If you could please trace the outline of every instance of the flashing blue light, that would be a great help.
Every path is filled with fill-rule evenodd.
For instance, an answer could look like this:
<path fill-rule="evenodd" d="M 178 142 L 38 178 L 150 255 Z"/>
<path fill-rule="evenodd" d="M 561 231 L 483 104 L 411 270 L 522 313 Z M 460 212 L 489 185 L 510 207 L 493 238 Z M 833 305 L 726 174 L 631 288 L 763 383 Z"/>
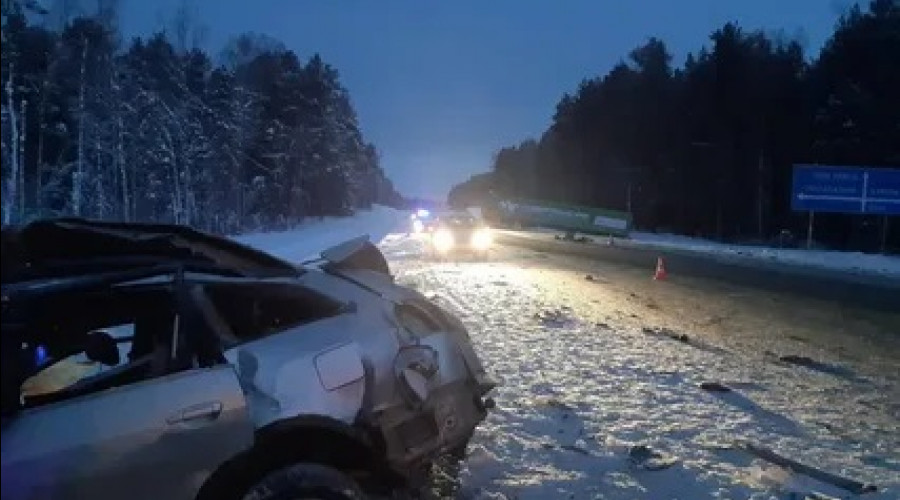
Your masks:
<path fill-rule="evenodd" d="M 419 209 L 417 212 L 417 216 L 421 218 L 425 218 L 430 216 L 430 211 L 426 209 Z"/>
<path fill-rule="evenodd" d="M 35 352 L 35 358 L 36 364 L 41 365 L 46 361 L 48 357 L 46 349 L 44 345 L 37 345 Z"/>

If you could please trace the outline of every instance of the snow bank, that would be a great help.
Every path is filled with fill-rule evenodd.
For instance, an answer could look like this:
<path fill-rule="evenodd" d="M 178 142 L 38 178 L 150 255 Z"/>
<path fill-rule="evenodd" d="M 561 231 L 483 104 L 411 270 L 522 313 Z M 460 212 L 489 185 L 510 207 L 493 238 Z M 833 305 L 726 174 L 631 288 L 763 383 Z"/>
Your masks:
<path fill-rule="evenodd" d="M 371 210 L 358 212 L 350 217 L 325 217 L 321 219 L 311 219 L 295 228 L 287 231 L 254 233 L 237 236 L 232 239 L 290 261 L 300 261 L 317 257 L 323 249 L 362 235 L 369 235 L 370 240 L 377 243 L 393 231 L 402 230 L 402 224 L 407 221 L 407 214 L 402 211 L 377 205 Z"/>
<path fill-rule="evenodd" d="M 900 277 L 900 258 L 893 256 L 855 252 L 795 249 L 785 249 L 757 246 L 749 246 L 726 244 L 702 239 L 670 234 L 661 234 L 638 232 L 631 232 L 631 239 L 625 243 L 646 247 L 672 249 L 730 257 L 748 258 L 772 261 L 788 264 L 809 266 L 848 271 L 870 273 Z"/>

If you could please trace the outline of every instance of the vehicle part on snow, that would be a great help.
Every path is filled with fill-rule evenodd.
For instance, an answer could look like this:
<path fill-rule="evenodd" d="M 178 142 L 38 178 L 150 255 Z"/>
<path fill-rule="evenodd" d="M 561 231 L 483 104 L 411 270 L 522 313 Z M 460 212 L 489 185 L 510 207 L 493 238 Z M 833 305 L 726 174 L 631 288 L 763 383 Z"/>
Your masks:
<path fill-rule="evenodd" d="M 727 386 L 718 382 L 703 382 L 698 386 L 702 389 L 711 392 L 729 392 L 732 390 Z"/>
<path fill-rule="evenodd" d="M 666 328 L 659 328 L 643 327 L 642 332 L 649 335 L 663 336 L 683 343 L 687 343 L 691 340 L 687 334 L 677 332 L 673 330 Z"/>
<path fill-rule="evenodd" d="M 833 485 L 857 495 L 877 491 L 877 486 L 864 483 L 837 475 L 799 462 L 795 460 L 785 457 L 766 447 L 749 442 L 740 442 L 739 446 L 750 453 L 762 459 L 784 468 L 788 469 L 796 473 L 805 475 L 822 482 Z"/>
<path fill-rule="evenodd" d="M 779 357 L 779 361 L 807 368 L 816 371 L 846 378 L 856 378 L 856 375 L 853 371 L 841 366 L 820 362 L 806 356 L 794 355 L 784 355 Z"/>
<path fill-rule="evenodd" d="M 560 328 L 570 326 L 576 323 L 577 320 L 573 317 L 570 310 L 566 306 L 556 309 L 546 309 L 534 314 L 534 317 L 545 326 L 552 328 Z"/>
<path fill-rule="evenodd" d="M 629 451 L 629 459 L 634 466 L 644 470 L 655 471 L 668 468 L 675 464 L 678 460 L 676 457 L 654 449 L 646 445 L 635 445 Z"/>

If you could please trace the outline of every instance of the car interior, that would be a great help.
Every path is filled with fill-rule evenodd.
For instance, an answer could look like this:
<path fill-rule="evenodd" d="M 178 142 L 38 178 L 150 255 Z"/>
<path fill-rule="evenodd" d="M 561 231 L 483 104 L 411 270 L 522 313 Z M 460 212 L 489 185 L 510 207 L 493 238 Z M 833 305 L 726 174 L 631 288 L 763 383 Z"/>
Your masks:
<path fill-rule="evenodd" d="M 4 402 L 27 408 L 48 404 L 192 368 L 225 362 L 223 351 L 229 347 L 292 327 L 339 314 L 347 310 L 347 305 L 296 284 L 237 281 L 177 284 L 170 279 L 143 284 L 118 285 L 72 289 L 17 299 L 17 309 L 27 313 L 3 317 L 4 340 L 22 339 L 20 345 L 4 350 Z"/>
<path fill-rule="evenodd" d="M 28 309 L 38 312 L 16 325 L 20 338 L 28 339 L 16 353 L 20 358 L 19 363 L 23 368 L 18 375 L 22 382 L 19 387 L 24 407 L 32 407 L 76 397 L 162 375 L 177 368 L 181 349 L 176 331 L 178 320 L 171 294 L 163 288 L 123 290 L 109 289 L 54 295 L 32 299 Z M 130 345 L 124 360 L 120 359 L 119 344 Z M 114 336 L 110 332 L 125 330 L 132 334 Z M 4 335 L 8 328 L 4 320 Z"/>

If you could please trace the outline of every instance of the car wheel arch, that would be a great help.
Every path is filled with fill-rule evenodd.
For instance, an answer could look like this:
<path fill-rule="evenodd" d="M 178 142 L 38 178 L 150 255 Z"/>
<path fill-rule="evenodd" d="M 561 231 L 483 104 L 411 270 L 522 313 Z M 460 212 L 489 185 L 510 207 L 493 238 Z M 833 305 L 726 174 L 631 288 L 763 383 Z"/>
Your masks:
<path fill-rule="evenodd" d="M 219 466 L 206 480 L 196 496 L 196 500 L 230 499 L 240 500 L 245 492 L 269 473 L 295 463 L 304 462 L 317 463 L 330 466 L 336 469 L 376 478 L 386 485 L 399 484 L 400 478 L 387 468 L 381 451 L 382 447 L 370 433 L 360 426 L 355 426 L 326 416 L 300 416 L 271 423 L 256 431 L 254 446 L 234 456 Z M 362 480 L 363 484 L 371 481 Z"/>

